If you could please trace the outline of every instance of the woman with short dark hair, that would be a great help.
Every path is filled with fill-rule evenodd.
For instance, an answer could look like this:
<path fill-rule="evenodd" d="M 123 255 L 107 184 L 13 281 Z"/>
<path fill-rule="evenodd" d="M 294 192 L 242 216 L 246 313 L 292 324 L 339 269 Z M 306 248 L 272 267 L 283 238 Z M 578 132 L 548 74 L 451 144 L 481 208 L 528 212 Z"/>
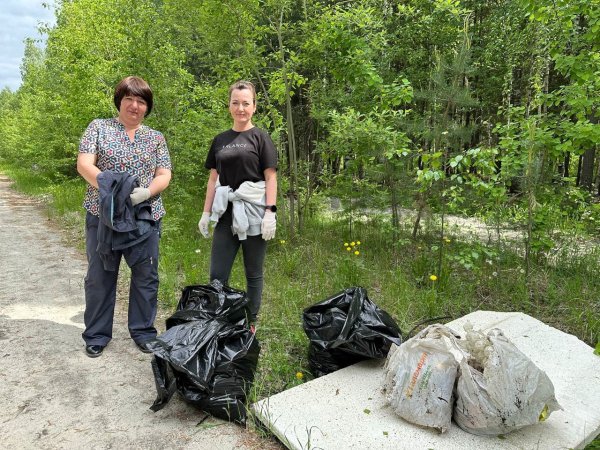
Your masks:
<path fill-rule="evenodd" d="M 114 118 L 92 120 L 81 138 L 76 169 L 88 183 L 83 205 L 86 210 L 86 250 L 88 261 L 88 270 L 85 280 L 85 295 L 86 305 L 84 317 L 85 329 L 82 335 L 86 345 L 86 354 L 90 357 L 99 357 L 111 339 L 119 264 L 122 256 L 131 269 L 128 322 L 129 333 L 140 350 L 149 354 L 148 343 L 156 337 L 157 331 L 153 324 L 157 312 L 158 274 L 158 253 L 160 233 L 160 223 L 165 211 L 160 194 L 169 184 L 171 177 L 171 163 L 166 141 L 161 133 L 142 124 L 145 117 L 151 112 L 153 105 L 153 94 L 147 82 L 140 77 L 130 76 L 120 81 L 114 91 L 114 103 L 119 114 Z"/>
<path fill-rule="evenodd" d="M 146 104 L 146 111 L 143 117 L 147 117 L 151 113 L 153 105 L 153 94 L 147 82 L 138 77 L 132 76 L 128 76 L 119 82 L 115 89 L 113 100 L 118 112 L 120 109 L 122 99 L 127 96 L 135 96 L 144 100 Z"/>

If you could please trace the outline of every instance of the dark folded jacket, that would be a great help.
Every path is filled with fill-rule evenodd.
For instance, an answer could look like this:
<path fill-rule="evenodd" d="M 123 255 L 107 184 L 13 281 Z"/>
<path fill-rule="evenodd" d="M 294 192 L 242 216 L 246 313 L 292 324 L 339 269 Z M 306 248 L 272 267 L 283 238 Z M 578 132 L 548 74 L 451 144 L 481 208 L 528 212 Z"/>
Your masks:
<path fill-rule="evenodd" d="M 104 264 L 105 270 L 115 271 L 118 267 L 118 260 L 112 250 L 121 250 L 142 242 L 148 238 L 155 229 L 156 223 L 152 218 L 150 201 L 145 201 L 133 206 L 131 202 L 130 195 L 133 189 L 139 186 L 138 178 L 125 172 L 120 173 L 108 170 L 99 174 L 97 178 L 99 189 L 99 199 L 100 205 L 98 230 L 97 235 L 98 243 L 97 250 Z"/>

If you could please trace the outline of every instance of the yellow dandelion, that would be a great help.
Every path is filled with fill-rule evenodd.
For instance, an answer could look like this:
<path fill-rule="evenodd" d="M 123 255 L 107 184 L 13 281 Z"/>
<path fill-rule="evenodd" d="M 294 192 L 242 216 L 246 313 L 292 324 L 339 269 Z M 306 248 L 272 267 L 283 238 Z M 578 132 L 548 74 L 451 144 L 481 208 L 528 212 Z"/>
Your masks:
<path fill-rule="evenodd" d="M 354 253 L 354 254 L 358 256 L 360 253 L 357 249 Z"/>
<path fill-rule="evenodd" d="M 362 242 L 358 241 L 357 240 L 356 245 L 360 245 L 361 243 Z"/>
<path fill-rule="evenodd" d="M 436 275 L 432 274 L 433 275 L 430 275 L 429 279 L 432 281 L 436 281 L 438 277 Z"/>
<path fill-rule="evenodd" d="M 355 242 L 350 242 L 352 243 L 349 245 L 354 246 L 357 244 Z"/>
<path fill-rule="evenodd" d="M 349 251 L 351 250 L 351 247 L 347 247 L 346 250 Z"/>
<path fill-rule="evenodd" d="M 280 244 L 284 244 L 287 242 L 284 240 L 280 240 Z"/>
<path fill-rule="evenodd" d="M 302 380 L 304 376 L 302 372 L 298 372 L 296 373 L 296 377 L 298 380 Z"/>
<path fill-rule="evenodd" d="M 444 238 L 444 240 L 446 243 L 450 243 L 452 241 L 448 238 Z"/>
<path fill-rule="evenodd" d="M 539 421 L 542 422 L 546 420 L 549 416 L 550 415 L 548 411 L 549 410 L 548 405 L 545 405 L 541 412 L 539 416 Z"/>
<path fill-rule="evenodd" d="M 346 241 L 344 244 L 344 247 L 348 247 L 349 245 Z"/>

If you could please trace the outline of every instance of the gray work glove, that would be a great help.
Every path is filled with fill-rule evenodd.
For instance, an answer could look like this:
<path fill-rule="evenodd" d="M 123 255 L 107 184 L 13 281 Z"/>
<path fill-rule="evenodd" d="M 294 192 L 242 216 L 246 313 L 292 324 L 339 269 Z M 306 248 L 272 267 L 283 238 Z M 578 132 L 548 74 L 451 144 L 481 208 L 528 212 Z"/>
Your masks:
<path fill-rule="evenodd" d="M 262 238 L 267 241 L 274 238 L 276 230 L 276 214 L 269 210 L 265 210 L 265 213 L 262 222 L 261 226 L 261 230 Z"/>
<path fill-rule="evenodd" d="M 199 222 L 198 226 L 200 233 L 206 238 L 210 237 L 209 236 L 209 227 L 210 213 L 208 212 L 203 212 Z"/>
<path fill-rule="evenodd" d="M 148 188 L 136 187 L 136 189 L 135 187 L 130 195 L 130 198 L 133 206 L 134 206 L 142 202 L 147 200 L 151 197 L 151 193 L 149 189 Z"/>

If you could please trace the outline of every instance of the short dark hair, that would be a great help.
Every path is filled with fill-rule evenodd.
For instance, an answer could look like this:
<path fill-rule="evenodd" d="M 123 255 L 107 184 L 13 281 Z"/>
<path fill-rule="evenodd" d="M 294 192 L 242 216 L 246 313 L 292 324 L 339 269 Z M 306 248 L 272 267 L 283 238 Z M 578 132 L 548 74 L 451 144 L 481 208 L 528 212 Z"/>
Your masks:
<path fill-rule="evenodd" d="M 140 77 L 132 76 L 128 76 L 119 82 L 115 89 L 114 96 L 114 103 L 117 109 L 120 110 L 121 100 L 126 96 L 134 96 L 141 97 L 146 102 L 147 106 L 145 117 L 149 115 L 153 106 L 153 94 L 151 89 L 147 82 Z"/>
<path fill-rule="evenodd" d="M 253 99 L 253 102 L 256 103 L 256 92 L 254 84 L 252 82 L 244 80 L 239 80 L 232 84 L 229 89 L 229 102 L 231 99 L 231 95 L 233 90 L 242 90 L 247 89 L 251 91 Z"/>

